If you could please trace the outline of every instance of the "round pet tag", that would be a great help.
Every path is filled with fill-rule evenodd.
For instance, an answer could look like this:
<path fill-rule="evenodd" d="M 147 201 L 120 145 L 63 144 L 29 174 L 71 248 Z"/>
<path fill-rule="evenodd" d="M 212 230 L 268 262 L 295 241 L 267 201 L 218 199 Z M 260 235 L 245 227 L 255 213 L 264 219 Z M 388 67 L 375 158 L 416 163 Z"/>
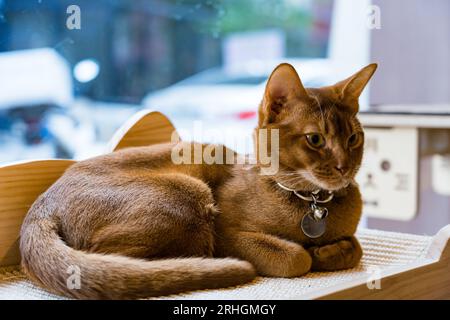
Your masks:
<path fill-rule="evenodd" d="M 303 216 L 301 223 L 301 228 L 304 234 L 310 238 L 317 238 L 321 236 L 325 233 L 326 229 L 326 218 L 320 219 L 315 220 L 313 213 L 310 213 Z"/>

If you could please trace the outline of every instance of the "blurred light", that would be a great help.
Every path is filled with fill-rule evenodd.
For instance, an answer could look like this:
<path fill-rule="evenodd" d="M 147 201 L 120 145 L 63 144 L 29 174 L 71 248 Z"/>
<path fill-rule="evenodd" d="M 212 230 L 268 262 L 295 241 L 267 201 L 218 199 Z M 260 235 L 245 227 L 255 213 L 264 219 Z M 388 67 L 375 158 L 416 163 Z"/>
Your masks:
<path fill-rule="evenodd" d="M 74 76 L 77 81 L 84 83 L 89 82 L 93 80 L 98 76 L 100 69 L 99 65 L 96 60 L 90 59 L 86 59 L 77 63 L 74 68 Z"/>

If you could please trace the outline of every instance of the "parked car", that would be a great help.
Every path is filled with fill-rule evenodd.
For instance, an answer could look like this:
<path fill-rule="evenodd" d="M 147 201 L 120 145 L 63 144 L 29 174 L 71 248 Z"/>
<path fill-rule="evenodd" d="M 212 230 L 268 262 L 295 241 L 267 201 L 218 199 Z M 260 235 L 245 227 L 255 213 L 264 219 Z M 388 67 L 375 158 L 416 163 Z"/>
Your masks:
<path fill-rule="evenodd" d="M 244 118 L 250 113 L 255 111 L 262 98 L 266 81 L 275 66 L 284 61 L 254 61 L 248 63 L 239 70 L 234 67 L 231 71 L 225 67 L 219 67 L 207 70 L 185 79 L 167 88 L 148 94 L 142 102 L 145 107 L 161 111 L 173 117 L 192 117 L 202 119 L 235 115 Z M 332 63 L 327 59 L 285 59 L 296 68 L 305 86 L 318 86 L 328 84 L 332 81 Z"/>
<path fill-rule="evenodd" d="M 0 82 L 2 86 L 0 93 L 0 143 L 1 147 L 0 162 L 12 161 L 30 157 L 40 158 L 59 157 L 71 157 L 68 152 L 49 128 L 47 120 L 50 115 L 56 113 L 63 114 L 73 100 L 72 80 L 70 67 L 66 60 L 54 50 L 49 48 L 14 51 L 0 53 Z"/>
<path fill-rule="evenodd" d="M 222 143 L 242 153 L 251 153 L 253 149 L 251 135 L 256 122 L 256 114 L 257 108 L 262 99 L 267 79 L 274 68 L 282 62 L 289 62 L 295 67 L 306 87 L 312 87 L 330 84 L 334 81 L 331 61 L 327 59 L 287 59 L 283 61 L 256 61 L 246 64 L 239 69 L 235 68 L 230 70 L 225 67 L 219 67 L 207 70 L 192 76 L 167 88 L 148 94 L 142 102 L 145 107 L 163 112 L 170 118 L 184 140 Z M 234 145 L 229 142 L 246 141 L 247 145 L 243 144 Z M 194 128 L 193 120 L 198 120 L 197 124 Z M 215 135 L 211 132 L 222 133 Z"/>

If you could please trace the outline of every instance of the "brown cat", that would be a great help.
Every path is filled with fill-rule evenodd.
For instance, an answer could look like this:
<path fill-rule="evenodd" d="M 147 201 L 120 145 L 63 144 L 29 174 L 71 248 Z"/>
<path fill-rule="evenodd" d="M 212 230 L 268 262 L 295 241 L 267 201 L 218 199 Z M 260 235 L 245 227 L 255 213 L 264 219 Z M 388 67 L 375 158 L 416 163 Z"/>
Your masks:
<path fill-rule="evenodd" d="M 293 67 L 283 63 L 276 68 L 269 79 L 264 97 L 259 109 L 259 121 L 256 134 L 262 129 L 279 130 L 279 171 L 273 175 L 260 175 L 262 165 L 204 164 L 174 164 L 170 155 L 174 147 L 203 148 L 207 146 L 193 143 L 165 144 L 123 150 L 75 164 L 33 204 L 22 226 L 20 243 L 23 268 L 29 276 L 48 289 L 74 298 L 135 298 L 169 294 L 190 290 L 223 287 L 250 282 L 257 274 L 278 277 L 297 277 L 311 270 L 336 270 L 355 266 L 361 258 L 362 251 L 354 235 L 361 213 L 361 199 L 354 177 L 360 165 L 363 151 L 363 131 L 356 117 L 359 96 L 376 69 L 376 64 L 369 65 L 351 77 L 332 86 L 315 89 L 305 89 Z M 306 237 L 301 220 L 312 212 L 312 201 L 302 200 L 286 187 L 305 197 L 323 199 L 333 192 L 334 197 L 329 203 L 317 204 L 329 211 L 323 235 L 316 237 Z M 230 150 L 220 147 L 224 155 Z M 73 283 L 74 275 L 80 280 Z"/>

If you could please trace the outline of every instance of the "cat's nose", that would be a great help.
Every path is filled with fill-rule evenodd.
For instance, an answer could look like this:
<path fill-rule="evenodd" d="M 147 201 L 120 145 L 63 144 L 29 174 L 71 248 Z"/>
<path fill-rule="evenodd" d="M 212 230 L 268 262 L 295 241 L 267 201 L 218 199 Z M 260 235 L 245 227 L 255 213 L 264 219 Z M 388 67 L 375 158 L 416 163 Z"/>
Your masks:
<path fill-rule="evenodd" d="M 336 171 L 338 171 L 341 175 L 345 175 L 347 173 L 348 169 L 348 167 L 346 166 L 340 165 L 338 165 L 334 167 Z"/>

